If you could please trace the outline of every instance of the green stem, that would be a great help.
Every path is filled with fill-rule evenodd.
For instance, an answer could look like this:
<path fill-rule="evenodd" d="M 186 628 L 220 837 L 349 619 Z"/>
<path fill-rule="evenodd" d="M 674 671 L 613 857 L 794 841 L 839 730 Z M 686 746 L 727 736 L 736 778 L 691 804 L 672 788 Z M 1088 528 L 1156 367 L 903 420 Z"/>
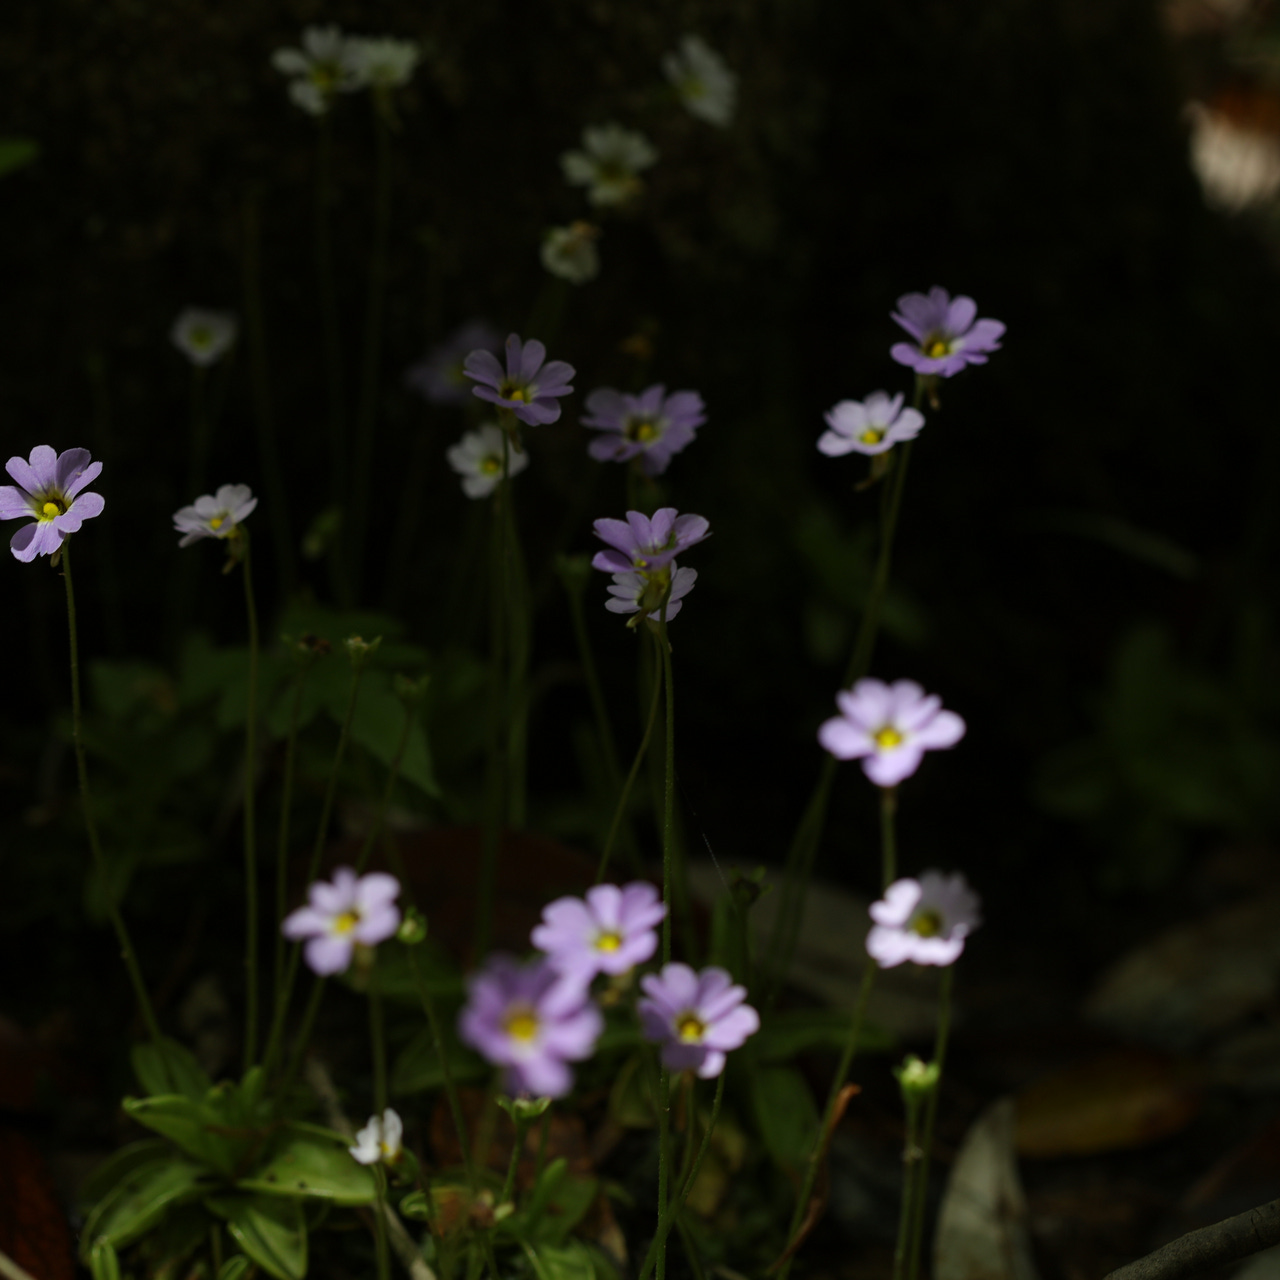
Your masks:
<path fill-rule="evenodd" d="M 918 1192 L 916 1173 L 918 1167 L 922 1162 L 919 1144 L 919 1098 L 910 1091 L 904 1094 L 907 1118 L 903 1161 L 904 1167 L 903 1193 L 900 1210 L 898 1232 L 894 1251 L 893 1280 L 903 1280 L 907 1263 L 911 1230 L 915 1217 L 915 1208 Z"/>
<path fill-rule="evenodd" d="M 406 702 L 404 717 L 400 733 L 390 766 L 387 779 L 374 820 L 364 840 L 355 868 L 357 875 L 363 872 L 377 840 L 384 829 L 387 812 L 394 789 L 398 780 L 413 721 L 413 706 Z"/>
<path fill-rule="evenodd" d="M 621 778 L 614 735 L 586 625 L 582 591 L 566 582 L 566 589 L 579 657 L 596 724 L 597 737 L 611 792 L 616 794 L 621 786 Z"/>
<path fill-rule="evenodd" d="M 881 844 L 882 858 L 882 887 L 885 891 L 897 879 L 896 838 L 895 820 L 897 808 L 897 795 L 895 787 L 882 787 L 880 793 Z"/>
<path fill-rule="evenodd" d="M 298 1036 L 280 1087 L 280 1094 L 286 1094 L 297 1077 L 314 1025 L 317 1014 L 328 979 L 318 976 L 313 985 L 312 991 L 305 1009 Z M 268 1053 L 267 1063 L 269 1068 L 270 1058 Z"/>
<path fill-rule="evenodd" d="M 499 1204 L 506 1204 L 511 1201 L 514 1191 L 518 1163 L 523 1150 L 524 1142 L 529 1122 L 513 1116 L 512 1119 L 515 1130 L 511 1158 L 509 1163 Z"/>
<path fill-rule="evenodd" d="M 661 609 L 658 632 L 662 677 L 665 693 L 665 765 L 662 843 L 663 875 L 663 901 L 669 907 L 663 920 L 662 949 L 664 965 L 671 961 L 672 937 L 674 850 L 674 699 L 670 647 L 667 634 L 667 603 L 665 599 Z M 680 894 L 682 904 L 687 900 L 686 895 Z"/>
<path fill-rule="evenodd" d="M 259 1012 L 258 997 L 258 917 L 255 796 L 256 792 L 256 731 L 259 666 L 259 628 L 251 574 L 251 553 L 247 535 L 241 533 L 243 544 L 242 562 L 249 633 L 249 679 L 246 721 L 244 781 L 244 863 L 246 890 L 246 1010 L 244 1068 L 246 1073 L 256 1060 Z"/>
<path fill-rule="evenodd" d="M 162 1037 L 123 918 L 115 902 L 91 801 L 83 736 L 76 611 L 69 551 L 71 537 L 62 541 L 60 553 L 67 602 L 73 718 L 73 739 L 83 816 L 105 906 L 115 932 L 143 1019 L 154 1044 L 159 1047 Z"/>
<path fill-rule="evenodd" d="M 527 744 L 530 695 L 528 676 L 530 653 L 529 585 L 516 524 L 513 494 L 509 486 L 505 510 L 506 528 L 504 534 L 504 579 L 508 610 L 509 643 L 507 780 L 508 792 L 508 822 L 515 829 L 523 828 L 526 821 Z"/>
<path fill-rule="evenodd" d="M 296 765 L 297 736 L 303 693 L 311 662 L 298 675 L 291 709 L 282 784 L 281 812 L 278 831 L 275 899 L 277 920 L 282 921 L 286 915 L 288 853 L 292 802 Z M 285 939 L 281 928 L 275 929 L 273 977 L 275 1007 L 281 1008 L 285 973 Z"/>
<path fill-rule="evenodd" d="M 656 1245 L 655 1269 L 657 1280 L 664 1280 L 666 1267 L 666 1240 L 671 1220 L 671 1207 L 668 1202 L 670 1167 L 670 1078 L 668 1070 L 664 1067 L 660 1070 L 658 1099 L 659 1119 L 659 1185 L 658 1189 L 659 1217 Z M 664 924 L 664 943 L 669 945 L 669 911 Z"/>
<path fill-rule="evenodd" d="M 382 1165 L 374 1165 L 374 1175 L 376 1196 L 375 1215 L 375 1241 L 377 1274 L 378 1280 L 390 1280 L 390 1263 L 387 1233 L 387 1216 L 385 1174 Z"/>
<path fill-rule="evenodd" d="M 387 1080 L 385 1042 L 381 996 L 377 989 L 376 981 L 371 974 L 371 981 L 368 994 L 369 1003 L 375 1111 L 380 1120 L 387 1106 Z"/>
<path fill-rule="evenodd" d="M 924 1218 L 928 1197 L 928 1177 L 942 1077 L 948 1041 L 954 966 L 946 966 L 943 970 L 940 984 L 938 1021 L 933 1058 L 938 1073 L 928 1097 L 917 1181 L 910 1259 L 909 1280 L 916 1280 L 923 1239 Z"/>

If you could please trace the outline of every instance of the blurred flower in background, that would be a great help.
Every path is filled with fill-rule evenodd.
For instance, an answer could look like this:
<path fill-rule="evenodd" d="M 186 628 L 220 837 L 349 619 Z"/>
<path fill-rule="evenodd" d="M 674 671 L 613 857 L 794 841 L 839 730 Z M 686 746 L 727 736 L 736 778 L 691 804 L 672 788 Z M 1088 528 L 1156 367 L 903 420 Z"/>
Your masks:
<path fill-rule="evenodd" d="M 645 474 L 655 477 L 665 471 L 673 455 L 692 442 L 697 428 L 707 420 L 702 396 L 694 391 L 679 391 L 668 396 L 660 383 L 634 396 L 607 387 L 590 392 L 585 401 L 587 413 L 581 420 L 583 425 L 605 433 L 590 442 L 587 450 L 596 460 L 624 462 L 636 458 Z"/>
<path fill-rule="evenodd" d="M 377 37 L 354 36 L 347 41 L 346 59 L 361 85 L 384 90 L 402 87 L 409 82 L 421 57 L 421 47 L 414 41 L 387 36 Z"/>
<path fill-rule="evenodd" d="M 405 384 L 434 404 L 464 405 L 470 402 L 472 388 L 463 370 L 464 361 L 474 350 L 486 350 L 493 353 L 501 349 L 502 339 L 500 333 L 484 321 L 469 321 L 454 331 L 422 360 L 411 366 L 405 373 Z"/>
<path fill-rule="evenodd" d="M 462 477 L 462 487 L 465 494 L 474 500 L 490 495 L 501 480 L 503 467 L 504 433 L 496 424 L 486 423 L 474 431 L 466 433 L 459 442 L 446 450 L 446 456 L 451 468 Z M 508 478 L 513 477 L 528 467 L 529 461 L 527 451 L 517 452 L 508 446 L 507 461 Z"/>
<path fill-rule="evenodd" d="M 170 331 L 171 342 L 195 365 L 205 368 L 215 363 L 234 345 L 238 332 L 238 323 L 233 313 L 195 308 L 187 308 L 180 313 Z"/>
<path fill-rule="evenodd" d="M 364 86 L 358 61 L 359 38 L 346 37 L 336 25 L 310 26 L 304 29 L 301 39 L 301 48 L 289 47 L 276 50 L 271 57 L 273 68 L 290 78 L 289 95 L 294 104 L 313 116 L 322 116 L 330 110 L 333 100 L 339 92 L 352 92 Z"/>
<path fill-rule="evenodd" d="M 637 195 L 644 187 L 638 173 L 656 162 L 659 154 L 643 133 L 626 129 L 614 121 L 600 126 L 587 126 L 582 133 L 582 149 L 562 152 L 560 162 L 566 181 L 572 185 L 587 186 L 587 200 L 594 206 L 621 205 Z"/>
<path fill-rule="evenodd" d="M 595 243 L 601 234 L 599 228 L 585 221 L 576 221 L 566 227 L 551 227 L 544 236 L 540 250 L 540 259 L 545 269 L 551 274 L 575 284 L 585 283 L 597 277 L 600 269 L 599 254 Z"/>
<path fill-rule="evenodd" d="M 662 68 L 668 80 L 672 83 L 686 108 L 694 116 L 720 127 L 727 127 L 731 121 L 736 107 L 737 77 L 728 68 L 723 59 L 697 35 L 687 34 L 681 38 L 678 51 L 669 52 L 662 57 Z"/>

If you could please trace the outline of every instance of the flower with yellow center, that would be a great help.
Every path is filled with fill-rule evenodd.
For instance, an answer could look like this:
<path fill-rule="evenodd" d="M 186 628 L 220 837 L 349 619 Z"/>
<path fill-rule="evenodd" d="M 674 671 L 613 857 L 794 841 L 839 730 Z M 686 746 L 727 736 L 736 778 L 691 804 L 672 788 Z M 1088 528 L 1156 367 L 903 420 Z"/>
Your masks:
<path fill-rule="evenodd" d="M 247 485 L 223 485 L 212 495 L 202 495 L 190 506 L 180 509 L 173 517 L 175 530 L 184 534 L 178 546 L 186 547 L 203 538 L 238 539 L 244 534 L 239 525 L 256 508 L 257 500 Z"/>
<path fill-rule="evenodd" d="M 828 429 L 818 440 L 818 449 L 828 456 L 836 457 L 855 452 L 869 456 L 885 454 L 896 445 L 914 439 L 924 424 L 924 417 L 916 408 L 904 406 L 904 396 L 900 393 L 892 397 L 882 390 L 869 394 L 864 401 L 845 400 L 840 402 L 824 414 Z"/>
<path fill-rule="evenodd" d="M 979 899 L 958 872 L 949 876 L 936 871 L 925 871 L 918 879 L 904 878 L 896 881 L 886 889 L 883 899 L 870 905 L 870 914 L 873 924 L 865 940 L 868 953 L 880 967 L 891 967 L 909 961 L 919 964 L 946 966 L 953 963 L 963 951 L 968 934 L 981 923 Z"/>
<path fill-rule="evenodd" d="M 39 555 L 57 555 L 66 536 L 79 530 L 84 519 L 99 515 L 106 505 L 101 495 L 84 491 L 102 470 L 102 462 L 91 463 L 89 451 L 75 448 L 60 453 L 42 444 L 32 450 L 29 459 L 11 457 L 5 468 L 16 484 L 0 486 L 0 520 L 22 519 L 32 521 L 17 530 L 9 544 L 14 557 L 27 563 Z"/>
<path fill-rule="evenodd" d="M 310 968 L 317 974 L 326 975 L 346 971 L 357 947 L 370 948 L 394 935 L 400 923 L 400 911 L 393 903 L 400 890 L 398 880 L 384 873 L 370 873 L 358 878 L 351 868 L 338 867 L 332 882 L 318 881 L 310 886 L 308 904 L 291 913 L 283 922 L 282 931 L 286 938 L 296 941 L 306 940 L 304 955 Z"/>

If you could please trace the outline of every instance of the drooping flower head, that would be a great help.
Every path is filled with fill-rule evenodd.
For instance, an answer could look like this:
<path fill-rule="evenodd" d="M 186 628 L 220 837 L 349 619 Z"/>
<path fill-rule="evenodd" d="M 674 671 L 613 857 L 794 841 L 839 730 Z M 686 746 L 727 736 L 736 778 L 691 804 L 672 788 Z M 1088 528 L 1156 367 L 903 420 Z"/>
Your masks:
<path fill-rule="evenodd" d="M 219 486 L 215 494 L 199 496 L 193 505 L 179 509 L 173 516 L 175 530 L 184 534 L 179 543 L 179 547 L 186 547 L 203 538 L 240 538 L 239 524 L 255 509 L 258 502 L 247 485 L 240 484 Z"/>
<path fill-rule="evenodd" d="M 553 968 L 588 985 L 597 973 L 619 975 L 650 959 L 659 944 L 656 927 L 668 913 L 656 888 L 647 882 L 636 882 L 623 886 L 602 883 L 589 889 L 584 898 L 564 897 L 549 903 L 542 912 L 542 922 L 532 930 L 532 945 L 547 954 Z"/>
<path fill-rule="evenodd" d="M 817 448 L 828 456 L 840 456 L 853 452 L 869 455 L 884 454 L 897 443 L 915 438 L 924 423 L 924 416 L 912 407 L 903 407 L 904 397 L 901 393 L 891 398 L 886 392 L 878 391 L 868 396 L 865 401 L 842 400 L 824 415 L 829 428 L 819 439 Z"/>
<path fill-rule="evenodd" d="M 965 723 L 957 714 L 942 709 L 939 696 L 925 694 L 921 686 L 911 680 L 899 680 L 890 685 L 871 677 L 858 680 L 851 690 L 838 692 L 836 700 L 841 714 L 823 723 L 818 734 L 821 745 L 839 759 L 862 759 L 864 774 L 880 787 L 893 787 L 916 771 L 926 750 L 953 747 L 965 733 Z"/>
<path fill-rule="evenodd" d="M 588 453 L 597 460 L 625 462 L 638 457 L 641 470 L 647 475 L 656 476 L 665 471 L 673 455 L 684 449 L 694 438 L 696 429 L 707 420 L 702 396 L 694 391 L 679 391 L 667 396 L 664 385 L 657 384 L 634 396 L 607 387 L 595 390 L 586 397 L 583 425 L 605 433 L 589 442 Z"/>
<path fill-rule="evenodd" d="M 673 562 L 651 573 L 617 573 L 612 575 L 612 583 L 607 589 L 612 598 L 605 602 L 606 609 L 614 613 L 634 615 L 627 625 L 635 628 L 643 616 L 656 623 L 661 621 L 664 601 L 666 606 L 666 621 L 670 622 L 681 612 L 683 599 L 693 589 L 698 575 L 696 569 L 678 566 Z"/>
<path fill-rule="evenodd" d="M 350 965 L 355 946 L 372 947 L 392 936 L 400 924 L 400 912 L 395 902 L 401 887 L 393 876 L 377 872 L 358 877 L 350 867 L 340 867 L 335 870 L 332 882 L 315 881 L 308 891 L 309 903 L 290 914 L 282 923 L 283 936 L 293 941 L 308 940 L 303 954 L 309 967 L 320 976 L 344 972 Z"/>
<path fill-rule="evenodd" d="M 580 981 L 563 975 L 545 959 L 525 966 L 508 956 L 492 956 L 483 970 L 467 979 L 468 999 L 458 1018 L 458 1036 L 491 1063 L 506 1068 L 505 1086 L 512 1095 L 523 1093 L 552 1098 L 564 1096 L 572 1088 L 573 1074 L 567 1063 L 589 1057 L 603 1028 L 603 1018 Z"/>
<path fill-rule="evenodd" d="M 694 1070 L 700 1078 L 712 1078 L 723 1072 L 727 1052 L 739 1047 L 760 1028 L 757 1010 L 745 1003 L 746 989 L 733 983 L 730 973 L 719 967 L 707 967 L 699 973 L 682 963 L 667 963 L 659 974 L 642 977 L 641 986 L 646 995 L 636 1003 L 645 1038 L 661 1045 L 662 1064 L 672 1071 Z"/>
<path fill-rule="evenodd" d="M 404 86 L 409 82 L 421 57 L 421 47 L 415 41 L 387 36 L 377 37 L 351 37 L 347 42 L 347 59 L 360 85 L 384 91 Z"/>
<path fill-rule="evenodd" d="M 586 126 L 582 136 L 583 149 L 566 151 L 559 158 L 567 183 L 588 187 L 587 200 L 596 207 L 624 204 L 644 188 L 639 173 L 657 161 L 658 152 L 643 134 L 612 122 L 599 126 Z"/>
<path fill-rule="evenodd" d="M 356 59 L 357 41 L 345 36 L 336 25 L 324 26 L 309 26 L 302 31 L 301 48 L 288 47 L 275 50 L 271 59 L 274 69 L 290 77 L 289 92 L 291 100 L 309 115 L 320 116 L 328 113 L 338 92 L 357 91 L 363 83 Z"/>
<path fill-rule="evenodd" d="M 566 227 L 552 227 L 545 233 L 540 249 L 540 261 L 548 272 L 573 284 L 583 284 L 597 277 L 600 269 L 600 260 L 596 242 L 601 233 L 598 227 L 584 221 L 576 221 Z"/>
<path fill-rule="evenodd" d="M 897 362 L 913 369 L 919 374 L 949 377 L 960 371 L 968 364 L 986 364 L 988 353 L 998 349 L 1006 327 L 1002 322 L 990 319 L 976 319 L 977 308 L 973 298 L 958 295 L 953 301 L 946 290 L 936 286 L 928 294 L 910 293 L 899 298 L 892 319 L 912 336 L 914 343 L 901 342 L 893 345 L 889 354 Z"/>
<path fill-rule="evenodd" d="M 196 366 L 207 367 L 217 362 L 234 344 L 239 329 L 235 316 L 231 313 L 194 308 L 187 308 L 179 314 L 170 331 L 171 342 Z"/>
<path fill-rule="evenodd" d="M 472 351 L 464 361 L 463 370 L 465 376 L 480 384 L 472 388 L 475 395 L 510 411 L 526 425 L 544 425 L 555 421 L 560 417 L 561 407 L 556 400 L 573 392 L 570 382 L 575 373 L 575 369 L 564 361 L 545 362 L 546 350 L 542 343 L 532 339 L 524 342 L 514 333 L 506 339 L 506 372 L 493 354 L 485 350 Z"/>
<path fill-rule="evenodd" d="M 466 433 L 459 442 L 446 450 L 446 457 L 453 470 L 462 476 L 462 487 L 465 494 L 472 499 L 486 497 L 496 488 L 502 477 L 505 434 L 497 424 L 486 423 L 474 431 Z M 523 471 L 529 464 L 527 451 L 517 452 L 508 445 L 507 458 L 507 472 L 509 478 Z"/>
<path fill-rule="evenodd" d="M 597 553 L 591 562 L 594 568 L 610 573 L 649 572 L 664 567 L 686 550 L 709 537 L 709 522 L 701 516 L 692 514 L 679 515 L 674 507 L 659 508 L 651 518 L 638 511 L 628 511 L 625 520 L 606 518 L 596 520 L 593 525 L 596 535 L 611 548 Z"/>
<path fill-rule="evenodd" d="M 723 59 L 697 35 L 687 34 L 681 38 L 678 52 L 669 52 L 662 57 L 662 68 L 668 80 L 673 84 L 685 107 L 692 115 L 719 127 L 728 127 L 733 117 L 736 101 L 737 77 L 728 68 Z"/>
<path fill-rule="evenodd" d="M 58 551 L 66 536 L 79 530 L 83 521 L 101 514 L 106 503 L 100 494 L 84 492 L 86 486 L 95 480 L 102 470 L 102 462 L 91 462 L 89 450 L 79 448 L 57 453 L 51 446 L 41 445 L 33 449 L 28 460 L 12 456 L 5 469 L 18 486 L 0 486 L 0 520 L 30 518 L 36 521 L 17 530 L 10 542 L 11 552 L 20 561 L 29 562 L 39 555 L 50 555 Z"/>
<path fill-rule="evenodd" d="M 949 876 L 937 871 L 927 871 L 917 880 L 909 878 L 900 879 L 887 887 L 883 899 L 872 904 L 869 910 L 874 923 L 866 938 L 867 951 L 881 968 L 892 967 L 909 960 L 919 964 L 946 966 L 952 964 L 963 951 L 966 936 L 981 923 L 979 899 L 959 872 Z"/>
<path fill-rule="evenodd" d="M 381 1116 L 371 1116 L 367 1125 L 356 1133 L 356 1144 L 347 1148 L 355 1160 L 364 1165 L 373 1165 L 380 1161 L 389 1165 L 396 1164 L 402 1153 L 403 1123 L 397 1112 L 388 1107 Z"/>
<path fill-rule="evenodd" d="M 405 373 L 405 384 L 423 395 L 430 403 L 464 405 L 470 401 L 472 388 L 463 370 L 464 360 L 477 349 L 494 352 L 501 348 L 501 335 L 484 321 L 471 321 L 456 330 Z"/>

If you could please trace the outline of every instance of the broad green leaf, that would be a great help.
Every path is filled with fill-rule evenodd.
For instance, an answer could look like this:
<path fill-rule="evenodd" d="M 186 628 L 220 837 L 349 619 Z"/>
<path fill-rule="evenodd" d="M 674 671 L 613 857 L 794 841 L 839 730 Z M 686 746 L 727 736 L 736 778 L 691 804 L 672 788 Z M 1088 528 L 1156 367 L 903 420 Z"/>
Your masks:
<path fill-rule="evenodd" d="M 135 1168 L 90 1211 L 81 1235 L 82 1250 L 90 1250 L 100 1240 L 105 1239 L 118 1249 L 139 1238 L 154 1228 L 172 1207 L 195 1199 L 208 1189 L 211 1182 L 210 1171 L 204 1166 L 167 1155 Z"/>
<path fill-rule="evenodd" d="M 803 1051 L 819 1048 L 838 1050 L 844 1047 L 849 1033 L 851 1014 L 845 1010 L 822 1009 L 806 1009 L 767 1013 L 752 1044 L 756 1059 L 763 1062 L 787 1061 Z M 864 1017 L 857 1047 L 860 1052 L 887 1050 L 893 1047 L 893 1037 L 884 1029 L 868 1023 Z"/>
<path fill-rule="evenodd" d="M 277 1280 L 303 1280 L 307 1270 L 307 1234 L 304 1216 L 300 1201 L 274 1196 L 231 1194 L 206 1198 L 205 1203 L 210 1210 L 227 1221 L 229 1231 L 245 1254 Z"/>
<path fill-rule="evenodd" d="M 540 1244 L 536 1246 L 525 1245 L 525 1250 L 538 1280 L 594 1280 L 596 1273 L 595 1259 L 588 1247 L 580 1241 L 573 1240 L 562 1245 Z"/>
<path fill-rule="evenodd" d="M 246 1276 L 253 1264 L 250 1258 L 243 1254 L 239 1254 L 225 1260 L 217 1275 L 217 1280 L 242 1280 Z"/>
<path fill-rule="evenodd" d="M 783 1169 L 796 1170 L 809 1155 L 818 1132 L 819 1117 L 809 1085 L 799 1072 L 788 1066 L 759 1067 L 752 1077 L 752 1092 L 758 1125 L 770 1155 Z"/>
<path fill-rule="evenodd" d="M 404 705 L 392 690 L 390 675 L 384 671 L 369 670 L 363 677 L 351 729 L 352 737 L 389 768 L 392 764 L 402 734 L 406 712 Z M 415 716 L 404 750 L 400 765 L 400 777 L 413 782 L 432 798 L 439 798 L 440 792 L 435 777 L 426 737 L 420 717 Z"/>
<path fill-rule="evenodd" d="M 89 1261 L 93 1280 L 122 1280 L 117 1252 L 110 1242 L 101 1238 L 94 1245 L 90 1253 Z"/>
<path fill-rule="evenodd" d="M 172 1150 L 167 1143 L 160 1139 L 144 1139 L 127 1145 L 117 1150 L 93 1170 L 80 1189 L 79 1199 L 82 1204 L 94 1205 L 112 1191 L 127 1175 L 143 1165 L 154 1163 L 159 1157 L 167 1155 Z"/>
<path fill-rule="evenodd" d="M 158 1046 L 150 1042 L 139 1043 L 132 1048 L 131 1059 L 135 1074 L 148 1095 L 181 1095 L 198 1102 L 203 1101 L 212 1083 L 193 1055 L 186 1047 L 167 1037 L 162 1037 Z"/>
<path fill-rule="evenodd" d="M 162 1095 L 143 1099 L 125 1098 L 122 1104 L 127 1113 L 140 1123 L 169 1138 L 187 1153 L 208 1163 L 225 1176 L 231 1176 L 239 1157 L 253 1144 L 255 1136 L 251 1133 L 244 1136 L 221 1134 L 215 1131 L 226 1127 L 222 1116 L 207 1104 L 179 1095 Z"/>
<path fill-rule="evenodd" d="M 399 1096 L 443 1087 L 444 1080 L 443 1070 L 429 1030 L 425 1028 L 411 1040 L 397 1056 L 391 1071 L 390 1086 L 392 1094 Z M 449 1026 L 443 1028 L 444 1046 L 451 1074 L 455 1082 L 483 1079 L 492 1071 L 476 1054 L 457 1041 Z"/>
<path fill-rule="evenodd" d="M 247 1177 L 240 1179 L 236 1185 L 242 1190 L 283 1197 L 320 1197 L 342 1205 L 359 1205 L 372 1203 L 377 1198 L 372 1170 L 354 1160 L 343 1138 L 320 1131 L 320 1137 L 312 1127 L 304 1131 L 297 1126 L 289 1126 L 282 1137 L 273 1142 L 267 1159 Z"/>
<path fill-rule="evenodd" d="M 0 138 L 0 176 L 10 173 L 34 161 L 40 155 L 40 146 L 34 140 L 22 138 Z"/>
<path fill-rule="evenodd" d="M 565 1158 L 558 1158 L 550 1163 L 543 1172 L 525 1205 L 500 1223 L 497 1230 L 501 1233 L 526 1242 L 554 1245 L 561 1244 L 586 1213 L 595 1199 L 598 1187 L 598 1180 L 571 1175 Z"/>

